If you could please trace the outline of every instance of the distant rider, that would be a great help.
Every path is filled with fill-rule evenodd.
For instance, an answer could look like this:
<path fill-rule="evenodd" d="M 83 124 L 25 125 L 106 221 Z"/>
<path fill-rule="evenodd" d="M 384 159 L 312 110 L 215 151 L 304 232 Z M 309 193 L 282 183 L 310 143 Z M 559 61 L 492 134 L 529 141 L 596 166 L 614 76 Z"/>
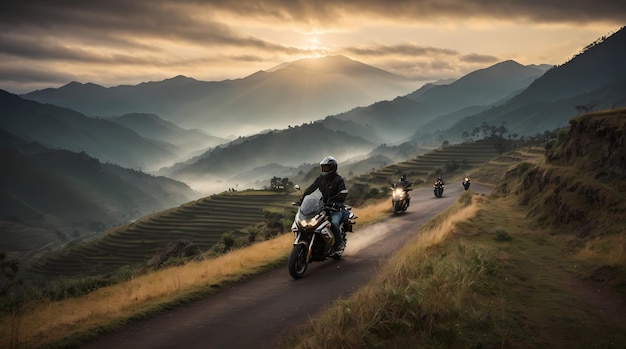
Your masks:
<path fill-rule="evenodd" d="M 445 183 L 444 182 L 441 175 L 440 174 L 437 178 L 436 183 L 435 181 L 435 185 L 436 187 L 439 183 L 443 189 Z"/>
<path fill-rule="evenodd" d="M 322 194 L 325 205 L 338 209 L 337 211 L 331 211 L 330 215 L 331 229 L 335 238 L 334 250 L 336 251 L 345 248 L 340 232 L 339 226 L 340 222 L 348 219 L 349 215 L 348 211 L 342 209 L 348 192 L 344 180 L 337 172 L 338 165 L 336 159 L 331 156 L 326 156 L 320 163 L 321 169 L 321 173 L 307 189 L 305 189 L 300 202 L 308 195 L 319 189 Z"/>

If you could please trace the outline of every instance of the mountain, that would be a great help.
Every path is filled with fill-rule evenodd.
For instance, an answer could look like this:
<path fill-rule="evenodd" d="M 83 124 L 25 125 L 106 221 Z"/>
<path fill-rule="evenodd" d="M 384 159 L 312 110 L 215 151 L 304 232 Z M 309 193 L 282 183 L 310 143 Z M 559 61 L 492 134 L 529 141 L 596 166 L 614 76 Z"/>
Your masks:
<path fill-rule="evenodd" d="M 388 99 L 414 91 L 416 83 L 405 78 L 342 56 L 329 56 L 320 58 L 304 59 L 283 64 L 266 71 L 260 71 L 241 79 L 212 82 L 204 82 L 181 76 L 158 82 L 150 82 L 132 86 L 125 85 L 107 88 L 98 85 L 73 82 L 57 89 L 44 89 L 22 95 L 23 98 L 70 108 L 92 116 L 117 116 L 130 113 L 144 113 L 155 114 L 184 128 L 195 128 L 222 137 L 253 134 L 265 129 L 284 128 L 318 119 L 362 105 L 367 105 L 379 100 Z"/>
<path fill-rule="evenodd" d="M 609 37 L 602 38 L 586 47 L 583 51 L 564 64 L 553 68 L 537 79 L 524 90 L 503 104 L 476 114 L 467 116 L 441 135 L 448 139 L 458 139 L 462 132 L 478 127 L 483 123 L 498 126 L 504 123 L 508 129 L 520 135 L 532 135 L 567 126 L 570 119 L 579 113 L 594 110 L 611 109 L 626 106 L 626 71 L 622 65 L 626 59 L 626 26 Z"/>
<path fill-rule="evenodd" d="M 221 144 L 226 143 L 230 140 L 209 135 L 199 130 L 186 130 L 153 114 L 132 113 L 116 117 L 112 117 L 107 120 L 115 122 L 136 132 L 143 137 L 166 142 L 177 147 L 176 154 L 182 158 L 188 158 L 200 151 L 204 152 L 209 148 Z"/>
<path fill-rule="evenodd" d="M 320 123 L 312 123 L 280 130 L 276 130 L 248 137 L 243 137 L 227 144 L 216 147 L 188 162 L 163 169 L 158 173 L 184 181 L 193 187 L 206 186 L 209 182 L 216 181 L 225 191 L 227 186 L 232 188 L 236 183 L 231 178 L 246 172 L 246 177 L 250 177 L 249 171 L 258 168 L 264 168 L 256 179 L 265 179 L 261 175 L 268 179 L 273 176 L 286 177 L 284 167 L 297 167 L 306 163 L 318 163 L 325 155 L 331 155 L 337 158 L 340 162 L 359 154 L 364 154 L 374 149 L 376 145 L 359 137 L 349 135 L 344 132 L 330 130 Z M 273 163 L 277 164 L 274 171 L 269 171 L 262 166 Z"/>
<path fill-rule="evenodd" d="M 405 139 L 411 136 L 416 132 L 422 134 L 436 131 L 438 126 L 423 127 L 435 120 L 445 122 L 448 127 L 457 121 L 455 112 L 467 108 L 475 110 L 483 110 L 522 90 L 543 74 L 544 70 L 535 67 L 525 66 L 510 60 L 471 73 L 449 84 L 436 85 L 428 84 L 410 94 L 396 98 L 391 101 L 381 101 L 366 107 L 359 107 L 335 116 L 340 119 L 351 121 L 372 127 L 376 130 L 378 136 L 388 142 L 392 142 Z M 468 114 L 459 114 L 462 118 Z"/>
<path fill-rule="evenodd" d="M 16 95 L 0 90 L 0 128 L 5 130 L 25 140 L 38 142 L 47 147 L 65 149 L 77 152 L 84 152 L 102 161 L 118 164 L 125 167 L 139 169 L 153 169 L 182 160 L 177 156 L 175 147 L 165 142 L 145 138 L 133 131 L 114 122 L 98 118 L 92 118 L 78 112 L 65 108 L 23 99 Z"/>
<path fill-rule="evenodd" d="M 189 188 L 186 184 L 163 177 L 158 177 L 115 165 L 103 163 L 83 152 L 79 153 L 64 150 L 50 149 L 36 143 L 26 141 L 0 129 L 0 160 L 4 166 L 0 174 L 0 219 L 4 227 L 0 241 L 11 241 L 19 238 L 11 235 L 20 229 L 42 229 L 48 232 L 52 231 L 66 240 L 85 234 L 93 234 L 155 211 L 159 211 L 194 199 L 198 194 Z M 5 228 L 10 224 L 14 229 Z"/>

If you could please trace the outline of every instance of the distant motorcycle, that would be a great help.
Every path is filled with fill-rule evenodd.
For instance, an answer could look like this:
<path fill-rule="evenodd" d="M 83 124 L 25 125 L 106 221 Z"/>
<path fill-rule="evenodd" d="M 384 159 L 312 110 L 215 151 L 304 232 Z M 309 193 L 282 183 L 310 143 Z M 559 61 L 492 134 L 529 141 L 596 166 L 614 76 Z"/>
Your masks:
<path fill-rule="evenodd" d="M 462 183 L 463 186 L 465 190 L 468 190 L 470 186 L 470 181 L 468 177 L 465 177 Z"/>
<path fill-rule="evenodd" d="M 322 197 L 317 195 L 312 194 L 306 196 L 301 203 L 291 203 L 299 207 L 298 212 L 296 214 L 291 229 L 294 234 L 294 240 L 292 250 L 288 259 L 288 267 L 289 273 L 295 280 L 303 277 L 307 269 L 309 263 L 315 261 L 323 261 L 328 258 L 332 258 L 336 260 L 340 259 L 345 249 L 338 250 L 334 250 L 335 238 L 331 228 L 330 215 L 333 211 L 342 210 L 346 210 L 349 212 L 348 219 L 340 223 L 340 232 L 345 246 L 347 241 L 346 232 L 352 232 L 352 226 L 357 217 L 351 211 L 351 207 L 346 205 L 340 208 L 336 208 L 325 206 Z"/>
<path fill-rule="evenodd" d="M 409 206 L 410 198 L 408 192 L 414 190 L 409 188 L 413 184 L 404 185 L 401 183 L 396 183 L 391 186 L 392 194 L 392 205 L 393 215 L 397 215 L 398 213 L 403 212 L 407 210 Z"/>
<path fill-rule="evenodd" d="M 442 197 L 444 189 L 444 185 L 442 182 L 438 181 L 436 181 L 433 187 L 434 187 L 434 193 L 435 197 L 440 198 Z"/>

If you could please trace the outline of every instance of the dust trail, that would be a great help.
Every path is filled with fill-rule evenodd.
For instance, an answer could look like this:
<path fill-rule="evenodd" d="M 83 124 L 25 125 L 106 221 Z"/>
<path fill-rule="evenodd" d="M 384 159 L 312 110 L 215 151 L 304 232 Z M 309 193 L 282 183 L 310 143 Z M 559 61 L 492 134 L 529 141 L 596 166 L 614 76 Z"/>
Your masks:
<path fill-rule="evenodd" d="M 361 228 L 363 229 L 356 228 L 353 233 L 349 233 L 347 247 L 344 255 L 353 255 L 358 253 L 363 249 L 376 243 L 381 240 L 393 230 L 393 225 L 388 222 L 381 222 L 368 226 Z"/>

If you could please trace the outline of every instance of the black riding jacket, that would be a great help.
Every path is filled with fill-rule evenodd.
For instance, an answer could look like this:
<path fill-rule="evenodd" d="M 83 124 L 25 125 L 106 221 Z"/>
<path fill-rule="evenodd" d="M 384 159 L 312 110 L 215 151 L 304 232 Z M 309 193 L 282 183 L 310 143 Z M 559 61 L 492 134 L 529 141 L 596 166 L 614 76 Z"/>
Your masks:
<path fill-rule="evenodd" d="M 312 193 L 318 188 L 322 194 L 323 198 L 325 204 L 337 204 L 334 206 L 342 206 L 347 196 L 348 191 L 342 177 L 337 172 L 326 176 L 322 175 L 318 176 L 314 181 L 304 192 L 302 198 Z"/>

